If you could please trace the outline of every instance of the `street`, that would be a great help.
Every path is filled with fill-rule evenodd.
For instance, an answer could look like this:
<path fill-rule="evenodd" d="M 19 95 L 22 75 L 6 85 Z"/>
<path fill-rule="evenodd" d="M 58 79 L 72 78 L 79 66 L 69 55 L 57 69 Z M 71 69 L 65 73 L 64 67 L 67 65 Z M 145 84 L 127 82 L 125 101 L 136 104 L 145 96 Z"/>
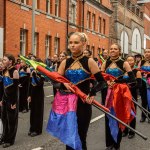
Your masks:
<path fill-rule="evenodd" d="M 61 142 L 54 138 L 46 132 L 46 127 L 50 110 L 51 108 L 51 102 L 53 99 L 53 95 L 52 97 L 53 92 L 52 88 L 48 83 L 44 86 L 45 92 L 45 104 L 44 108 L 45 108 L 44 114 L 43 131 L 42 135 L 41 135 L 34 137 L 30 137 L 28 136 L 29 124 L 29 112 L 24 114 L 23 113 L 19 113 L 19 121 L 17 134 L 16 139 L 16 141 L 14 145 L 8 148 L 5 149 L 10 150 L 59 150 L 65 150 L 65 147 Z M 93 113 L 92 117 L 93 121 L 90 125 L 87 140 L 88 150 L 104 150 L 105 148 L 105 128 L 104 124 L 105 124 L 104 120 L 104 116 L 102 112 L 93 107 Z M 146 141 L 137 135 L 132 139 L 128 139 L 128 137 L 123 138 L 122 141 L 121 146 L 121 150 L 150 150 L 150 138 Z M 146 119 L 146 122 L 142 123 L 139 122 L 140 118 L 140 111 L 138 108 L 137 123 L 137 130 L 141 132 L 146 136 L 150 137 L 150 124 L 148 124 Z M 97 99 L 100 103 L 100 94 L 99 93 L 96 97 L 96 101 Z M 96 120 L 99 115 L 100 120 Z M 3 149 L 0 145 L 0 150 Z"/>

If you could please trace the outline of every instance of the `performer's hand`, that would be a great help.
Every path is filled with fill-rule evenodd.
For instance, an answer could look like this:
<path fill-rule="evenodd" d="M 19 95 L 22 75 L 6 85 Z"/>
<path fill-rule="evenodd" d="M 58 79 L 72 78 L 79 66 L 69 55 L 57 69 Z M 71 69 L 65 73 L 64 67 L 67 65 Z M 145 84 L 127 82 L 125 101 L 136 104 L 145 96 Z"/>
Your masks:
<path fill-rule="evenodd" d="M 0 101 L 0 106 L 2 106 L 2 101 Z"/>
<path fill-rule="evenodd" d="M 93 100 L 94 100 L 94 96 L 91 96 L 90 98 L 89 94 L 86 99 L 86 103 L 91 104 L 92 104 Z"/>
<path fill-rule="evenodd" d="M 31 101 L 31 97 L 30 95 L 27 99 L 28 103 L 32 102 Z"/>
<path fill-rule="evenodd" d="M 16 104 L 12 105 L 11 103 L 11 109 L 14 109 L 12 110 L 16 109 Z"/>
<path fill-rule="evenodd" d="M 23 86 L 20 84 L 17 86 L 21 88 Z"/>
<path fill-rule="evenodd" d="M 67 89 L 68 90 L 74 93 L 75 93 L 74 89 L 71 87 L 71 83 L 64 83 L 64 85 Z"/>
<path fill-rule="evenodd" d="M 115 83 L 114 81 L 107 81 L 107 83 L 110 89 L 111 88 L 112 88 Z"/>

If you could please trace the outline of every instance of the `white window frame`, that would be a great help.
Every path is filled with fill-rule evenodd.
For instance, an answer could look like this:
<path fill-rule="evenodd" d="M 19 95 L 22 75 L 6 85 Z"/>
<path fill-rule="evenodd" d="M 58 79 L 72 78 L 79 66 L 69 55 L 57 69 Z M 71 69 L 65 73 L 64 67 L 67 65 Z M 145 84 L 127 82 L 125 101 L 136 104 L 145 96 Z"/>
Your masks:
<path fill-rule="evenodd" d="M 20 52 L 22 55 L 26 55 L 27 41 L 27 30 L 23 29 L 20 29 Z"/>
<path fill-rule="evenodd" d="M 37 54 L 37 50 L 38 44 L 37 46 L 38 42 L 38 37 L 39 33 L 37 32 L 35 32 L 34 37 L 34 53 L 35 57 Z"/>
<path fill-rule="evenodd" d="M 45 53 L 46 59 L 50 54 L 50 42 L 51 36 L 50 35 L 46 35 L 45 42 Z"/>
<path fill-rule="evenodd" d="M 50 14 L 51 9 L 50 11 L 51 4 L 51 0 L 46 0 L 46 8 L 47 8 L 46 12 L 49 14 Z"/>
<path fill-rule="evenodd" d="M 60 45 L 60 38 L 59 37 L 55 37 L 54 42 L 54 53 L 57 54 L 58 54 Z"/>
<path fill-rule="evenodd" d="M 27 0 L 21 0 L 21 3 L 25 4 L 26 6 L 27 4 Z"/>
<path fill-rule="evenodd" d="M 74 23 L 75 25 L 76 19 L 76 5 L 77 4 L 73 3 L 71 5 L 71 23 Z"/>
<path fill-rule="evenodd" d="M 58 17 L 59 17 L 60 14 L 59 10 L 60 12 L 60 0 L 55 0 L 55 16 Z"/>
<path fill-rule="evenodd" d="M 95 31 L 95 14 L 92 14 L 92 30 Z"/>
<path fill-rule="evenodd" d="M 87 15 L 87 29 L 90 29 L 90 12 L 88 10 Z"/>
<path fill-rule="evenodd" d="M 102 25 L 101 27 L 102 18 L 100 16 L 98 19 L 98 33 L 101 33 L 101 31 Z"/>

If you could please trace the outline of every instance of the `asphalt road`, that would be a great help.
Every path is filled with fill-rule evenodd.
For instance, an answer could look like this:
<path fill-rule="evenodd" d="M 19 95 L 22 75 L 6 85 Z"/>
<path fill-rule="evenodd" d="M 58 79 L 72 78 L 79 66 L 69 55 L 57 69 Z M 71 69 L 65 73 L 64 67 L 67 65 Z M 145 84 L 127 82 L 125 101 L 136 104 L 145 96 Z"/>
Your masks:
<path fill-rule="evenodd" d="M 17 134 L 16 139 L 16 141 L 14 145 L 8 148 L 5 149 L 8 150 L 65 150 L 65 146 L 58 140 L 54 138 L 45 131 L 46 127 L 50 110 L 51 108 L 51 101 L 53 100 L 52 91 L 52 87 L 48 84 L 46 84 L 45 88 L 44 86 L 45 92 L 45 96 L 44 117 L 43 134 L 35 137 L 30 137 L 28 136 L 29 124 L 29 112 L 24 114 L 20 113 L 19 116 L 19 121 Z M 90 125 L 88 134 L 87 139 L 88 150 L 104 150 L 105 148 L 105 130 L 103 113 L 95 108 L 93 108 L 93 113 L 92 117 L 93 121 Z M 132 139 L 128 139 L 128 137 L 123 138 L 121 145 L 121 150 L 150 150 L 150 138 L 146 141 L 141 138 L 137 135 Z M 139 123 L 140 117 L 140 111 L 138 108 L 137 119 L 137 130 L 141 132 L 145 135 L 149 137 L 150 137 L 150 124 L 147 123 L 147 121 L 143 123 Z M 100 94 L 98 94 L 96 98 L 100 103 Z M 96 121 L 94 121 L 96 117 L 101 118 Z M 2 146 L 0 146 L 0 150 L 3 150 Z"/>

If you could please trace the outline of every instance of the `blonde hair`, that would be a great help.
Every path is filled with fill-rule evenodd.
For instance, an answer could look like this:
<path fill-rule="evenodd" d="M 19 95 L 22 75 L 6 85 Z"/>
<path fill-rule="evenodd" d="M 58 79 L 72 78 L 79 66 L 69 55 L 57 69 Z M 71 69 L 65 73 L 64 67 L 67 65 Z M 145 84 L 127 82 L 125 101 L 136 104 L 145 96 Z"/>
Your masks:
<path fill-rule="evenodd" d="M 74 35 L 75 35 L 79 36 L 81 41 L 87 43 L 88 42 L 88 38 L 86 34 L 83 32 L 77 32 L 73 33 L 70 37 Z"/>

